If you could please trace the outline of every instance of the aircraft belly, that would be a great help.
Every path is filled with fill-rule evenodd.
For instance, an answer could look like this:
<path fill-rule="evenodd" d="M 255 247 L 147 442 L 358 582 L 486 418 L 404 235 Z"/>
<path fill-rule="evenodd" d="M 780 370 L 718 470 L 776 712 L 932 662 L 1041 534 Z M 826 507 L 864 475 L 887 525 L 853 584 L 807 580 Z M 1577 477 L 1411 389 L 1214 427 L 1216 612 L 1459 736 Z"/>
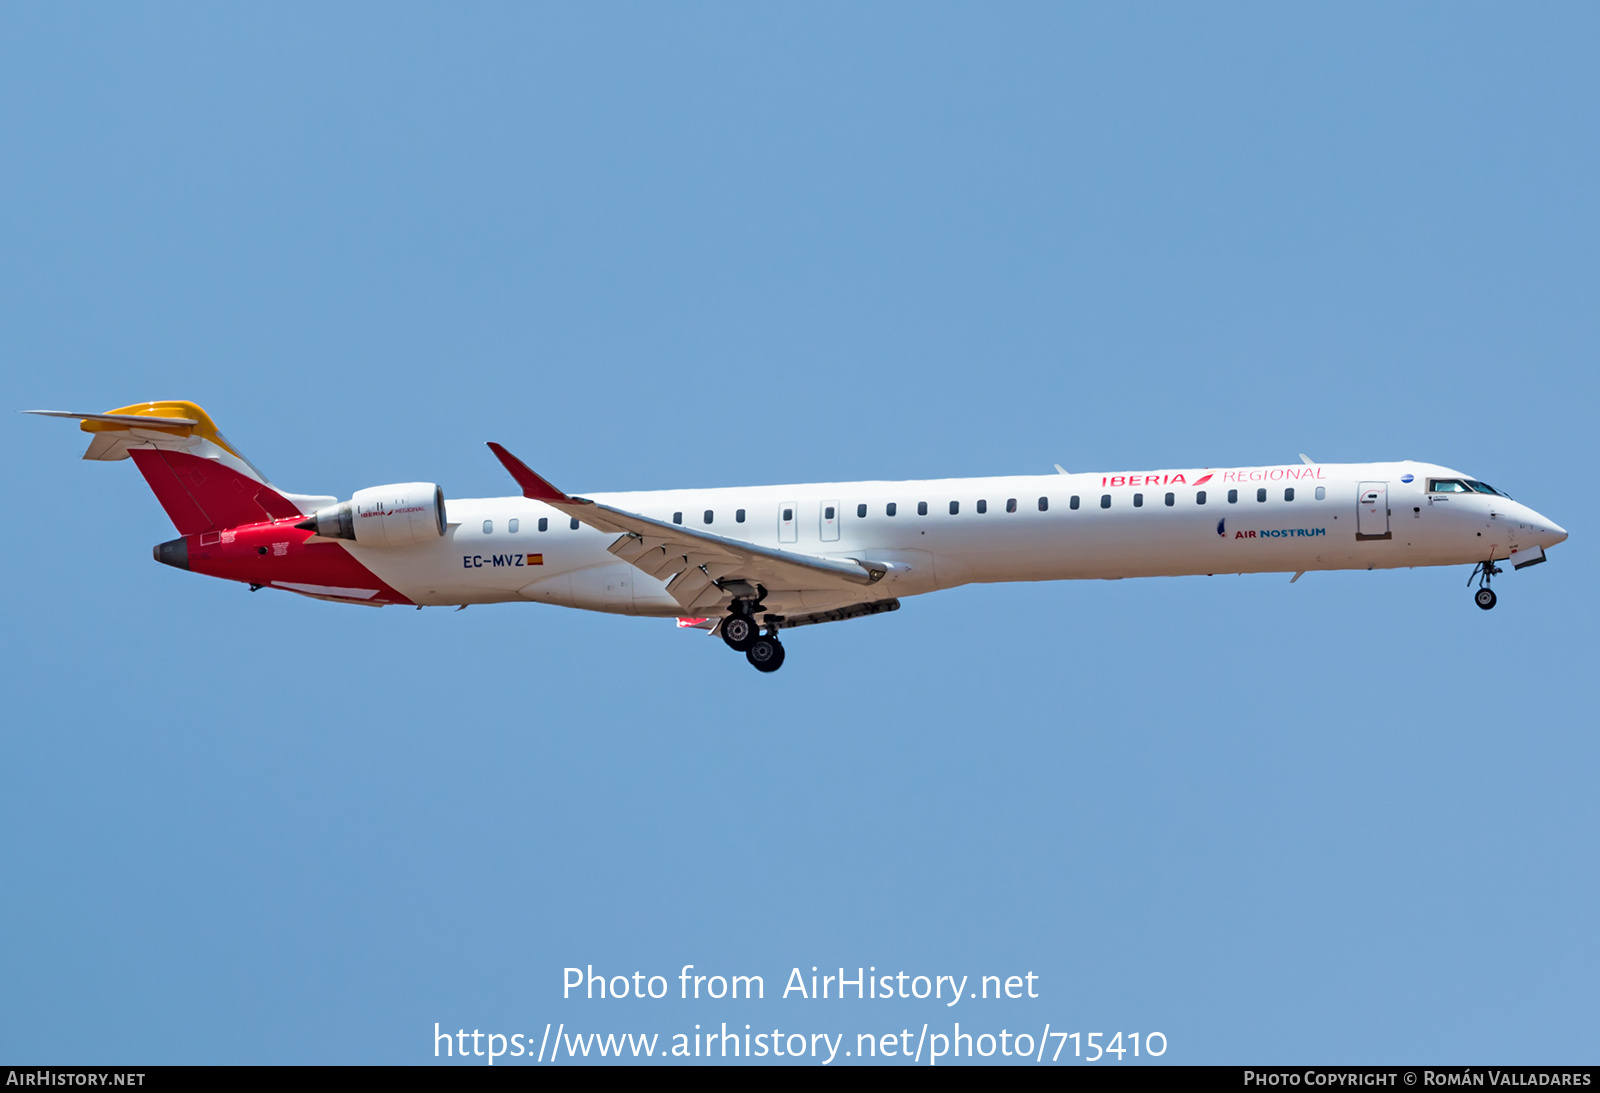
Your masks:
<path fill-rule="evenodd" d="M 542 578 L 518 589 L 517 596 L 531 601 L 610 613 L 666 617 L 684 615 L 685 609 L 667 591 L 662 583 L 625 562 L 612 561 Z"/>
<path fill-rule="evenodd" d="M 451 525 L 438 541 L 404 547 L 376 547 L 345 544 L 350 553 L 375 574 L 421 605 L 449 605 L 517 601 L 523 588 L 553 576 L 563 576 L 607 561 L 617 565 L 598 536 L 583 535 L 564 542 L 562 535 L 487 536 L 463 533 L 459 525 Z M 626 607 L 632 607 L 630 590 Z"/>

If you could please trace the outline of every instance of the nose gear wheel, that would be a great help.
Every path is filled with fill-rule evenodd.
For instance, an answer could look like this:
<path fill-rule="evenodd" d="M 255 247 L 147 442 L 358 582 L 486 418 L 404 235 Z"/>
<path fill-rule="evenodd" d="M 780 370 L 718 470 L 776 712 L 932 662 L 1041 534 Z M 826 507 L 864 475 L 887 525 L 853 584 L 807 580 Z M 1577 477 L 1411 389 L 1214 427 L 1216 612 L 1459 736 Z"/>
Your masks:
<path fill-rule="evenodd" d="M 1480 586 L 1474 597 L 1474 601 L 1481 610 L 1490 610 L 1497 604 L 1497 597 L 1490 587 L 1492 577 L 1503 572 L 1501 568 L 1495 565 L 1492 558 L 1477 564 L 1468 579 L 1469 586 L 1475 578 Z"/>

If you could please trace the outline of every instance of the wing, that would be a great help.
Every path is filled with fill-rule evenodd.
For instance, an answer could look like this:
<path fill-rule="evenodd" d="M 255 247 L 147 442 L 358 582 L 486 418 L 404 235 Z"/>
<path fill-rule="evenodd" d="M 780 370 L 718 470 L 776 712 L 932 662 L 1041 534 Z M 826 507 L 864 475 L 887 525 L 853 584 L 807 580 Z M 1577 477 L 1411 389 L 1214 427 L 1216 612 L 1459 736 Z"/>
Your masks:
<path fill-rule="evenodd" d="M 521 488 L 524 496 L 558 509 L 590 527 L 619 535 L 607 550 L 653 577 L 665 581 L 668 592 L 687 609 L 711 608 L 730 594 L 725 589 L 734 582 L 744 581 L 769 591 L 854 590 L 875 584 L 896 567 L 892 564 L 860 559 L 831 558 L 761 546 L 657 520 L 563 493 L 499 444 L 487 444 Z"/>

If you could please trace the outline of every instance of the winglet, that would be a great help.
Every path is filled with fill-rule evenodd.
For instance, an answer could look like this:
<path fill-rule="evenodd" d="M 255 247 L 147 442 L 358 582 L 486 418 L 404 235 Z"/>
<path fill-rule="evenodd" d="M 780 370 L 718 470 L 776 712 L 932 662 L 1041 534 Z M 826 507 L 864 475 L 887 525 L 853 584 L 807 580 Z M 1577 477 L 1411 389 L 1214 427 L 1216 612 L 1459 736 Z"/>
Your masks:
<path fill-rule="evenodd" d="M 574 499 L 560 491 L 499 444 L 487 441 L 487 445 L 521 488 L 526 498 L 549 503 L 573 503 Z"/>

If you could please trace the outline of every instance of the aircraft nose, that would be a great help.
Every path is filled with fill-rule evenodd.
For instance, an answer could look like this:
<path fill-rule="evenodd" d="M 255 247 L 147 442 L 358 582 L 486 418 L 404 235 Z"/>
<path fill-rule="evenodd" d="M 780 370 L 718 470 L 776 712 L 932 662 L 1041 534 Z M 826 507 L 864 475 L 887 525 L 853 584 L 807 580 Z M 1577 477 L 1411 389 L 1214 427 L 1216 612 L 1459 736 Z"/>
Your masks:
<path fill-rule="evenodd" d="M 1537 529 L 1537 538 L 1541 547 L 1550 547 L 1565 541 L 1568 537 L 1567 531 L 1553 521 L 1535 511 L 1529 510 L 1533 527 Z"/>

